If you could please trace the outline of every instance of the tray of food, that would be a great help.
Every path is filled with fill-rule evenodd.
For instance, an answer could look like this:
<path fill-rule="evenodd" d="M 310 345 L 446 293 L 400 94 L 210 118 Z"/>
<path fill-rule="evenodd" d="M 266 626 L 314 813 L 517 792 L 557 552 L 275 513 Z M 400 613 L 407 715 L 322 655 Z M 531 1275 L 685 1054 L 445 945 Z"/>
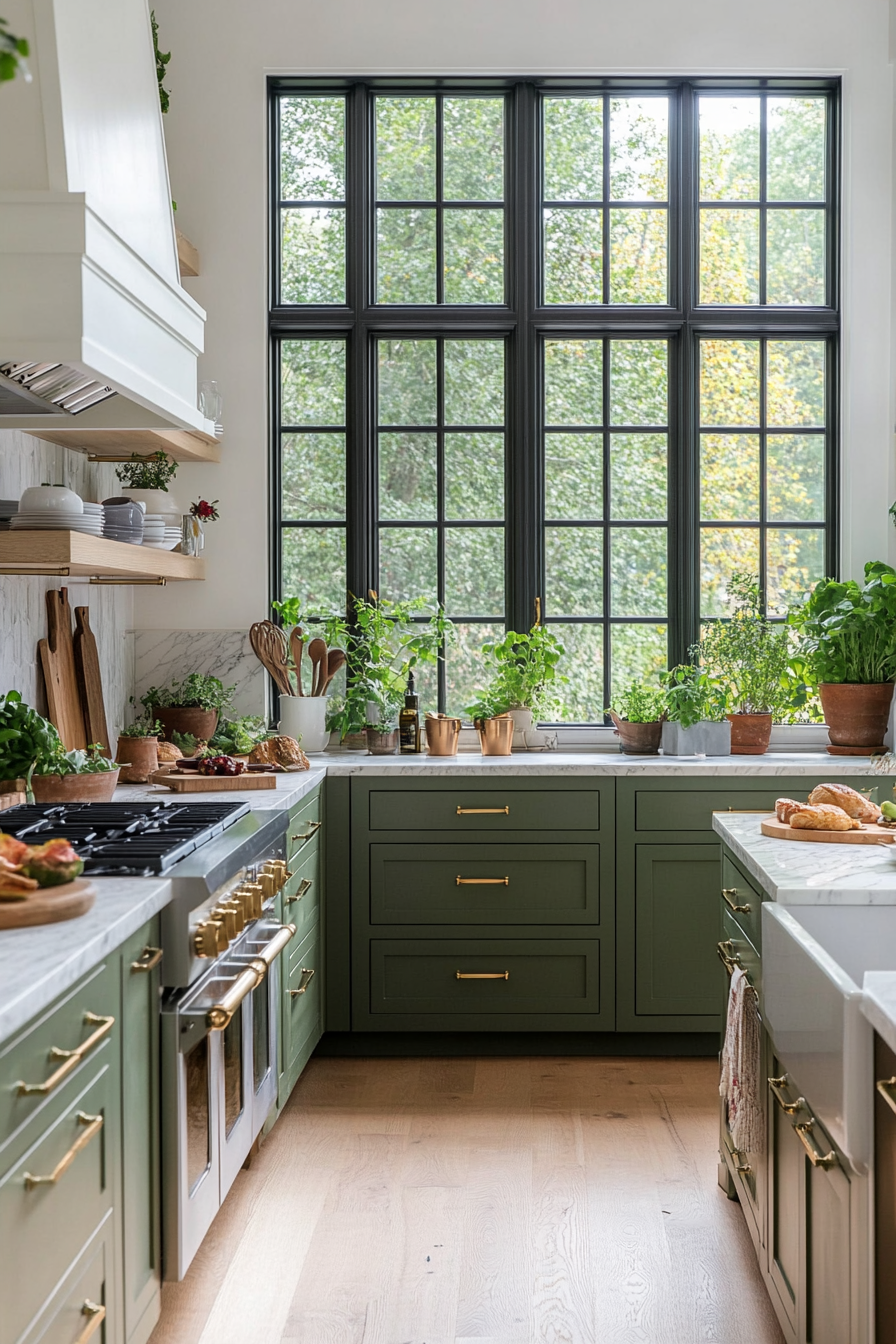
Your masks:
<path fill-rule="evenodd" d="M 887 802 L 880 805 L 869 800 L 864 794 L 844 784 L 824 783 L 813 789 L 805 803 L 783 797 L 776 801 L 775 818 L 761 821 L 761 833 L 771 838 L 822 843 L 857 844 L 890 844 L 896 841 L 896 804 Z"/>
<path fill-rule="evenodd" d="M 96 896 L 94 883 L 80 877 L 85 864 L 66 839 L 52 839 L 38 846 L 30 846 L 12 836 L 0 832 L 0 929 L 24 927 L 71 919 L 87 912 L 93 904 Z"/>

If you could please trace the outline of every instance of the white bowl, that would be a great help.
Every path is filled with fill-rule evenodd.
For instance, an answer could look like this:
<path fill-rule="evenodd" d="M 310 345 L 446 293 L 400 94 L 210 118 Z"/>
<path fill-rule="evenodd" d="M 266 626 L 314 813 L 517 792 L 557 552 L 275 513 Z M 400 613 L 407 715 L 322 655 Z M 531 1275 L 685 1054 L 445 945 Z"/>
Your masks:
<path fill-rule="evenodd" d="M 40 511 L 45 512 L 57 510 L 75 513 L 83 513 L 83 501 L 75 492 L 62 486 L 41 485 L 28 488 L 24 491 L 19 502 L 19 509 L 24 512 Z"/>

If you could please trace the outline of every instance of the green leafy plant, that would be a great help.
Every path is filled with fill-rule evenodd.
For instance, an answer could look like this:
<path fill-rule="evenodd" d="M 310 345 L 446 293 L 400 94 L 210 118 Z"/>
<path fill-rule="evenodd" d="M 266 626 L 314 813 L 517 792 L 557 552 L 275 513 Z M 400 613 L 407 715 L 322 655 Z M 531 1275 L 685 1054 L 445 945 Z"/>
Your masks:
<path fill-rule="evenodd" d="M 131 738 L 138 739 L 158 736 L 162 730 L 162 725 L 157 721 L 147 716 L 136 721 L 128 727 L 121 729 L 119 736 L 123 738 Z"/>
<path fill-rule="evenodd" d="M 35 766 L 34 773 L 38 775 L 60 775 L 105 773 L 117 770 L 120 764 L 101 755 L 103 744 L 90 744 L 86 750 L 74 750 L 66 752 L 60 743 L 59 750 L 53 754 L 40 758 Z"/>
<path fill-rule="evenodd" d="M 248 754 L 255 746 L 276 734 L 267 728 L 263 718 L 259 716 L 243 716 L 230 719 L 220 720 L 210 741 L 208 747 L 212 754 Z"/>
<path fill-rule="evenodd" d="M 791 670 L 792 634 L 786 625 L 772 623 L 761 615 L 761 600 L 758 576 L 745 572 L 734 572 L 728 583 L 732 610 L 730 618 L 710 623 L 702 640 L 692 651 L 701 665 L 725 687 L 728 710 L 733 713 L 754 714 L 771 713 L 777 718 L 808 698 L 807 690 Z"/>
<path fill-rule="evenodd" d="M 171 52 L 161 53 L 158 41 L 158 24 L 153 10 L 151 16 L 152 33 L 159 95 L 162 114 L 168 113 L 170 100 L 169 94 L 164 85 L 164 80 L 166 76 L 166 68 L 171 58 Z"/>
<path fill-rule="evenodd" d="M 790 609 L 788 622 L 798 633 L 798 653 L 793 661 L 796 672 L 812 684 L 878 684 L 896 680 L 896 570 L 883 562 L 873 560 L 864 566 L 864 584 L 826 579 L 818 583 L 803 605 Z"/>
<path fill-rule="evenodd" d="M 0 696 L 0 779 L 14 780 L 22 777 L 30 794 L 30 777 L 38 762 L 50 758 L 63 750 L 62 742 L 55 727 L 24 702 L 19 692 L 12 690 Z"/>
<path fill-rule="evenodd" d="M 178 463 L 161 450 L 148 456 L 133 454 L 130 460 L 116 468 L 115 474 L 122 485 L 129 489 L 151 490 L 156 489 L 167 492 L 168 484 L 174 477 L 178 469 Z"/>
<path fill-rule="evenodd" d="M 225 687 L 219 678 L 209 675 L 193 673 L 180 680 L 173 682 L 165 688 L 152 687 L 141 697 L 140 702 L 147 714 L 151 715 L 155 708 L 197 708 L 207 711 L 216 710 L 222 714 L 232 707 L 232 699 L 236 686 Z"/>
<path fill-rule="evenodd" d="M 668 718 L 686 728 L 705 721 L 718 722 L 724 719 L 727 708 L 727 700 L 725 688 L 715 676 L 696 666 L 682 664 L 663 674 L 661 678 L 664 687 Z"/>
<path fill-rule="evenodd" d="M 30 82 L 32 77 L 26 59 L 29 55 L 29 44 L 26 39 L 17 37 L 9 31 L 8 21 L 0 17 L 0 82 L 12 80 L 20 73 L 26 82 Z"/>
<path fill-rule="evenodd" d="M 637 680 L 633 680 L 619 693 L 613 697 L 611 708 L 620 719 L 632 723 L 656 723 L 666 715 L 666 697 L 662 688 L 650 686 Z"/>
<path fill-rule="evenodd" d="M 191 757 L 196 753 L 200 741 L 193 734 L 187 733 L 182 733 L 175 729 L 171 735 L 172 743 L 182 752 L 184 756 Z"/>
<path fill-rule="evenodd" d="M 555 690 L 568 679 L 556 670 L 566 650 L 559 639 L 544 626 L 537 625 L 527 633 L 509 631 L 501 641 L 489 642 L 482 646 L 483 664 L 491 675 L 486 689 L 465 711 L 474 721 L 493 717 L 513 709 L 530 709 L 537 720 L 547 718 L 560 704 Z"/>

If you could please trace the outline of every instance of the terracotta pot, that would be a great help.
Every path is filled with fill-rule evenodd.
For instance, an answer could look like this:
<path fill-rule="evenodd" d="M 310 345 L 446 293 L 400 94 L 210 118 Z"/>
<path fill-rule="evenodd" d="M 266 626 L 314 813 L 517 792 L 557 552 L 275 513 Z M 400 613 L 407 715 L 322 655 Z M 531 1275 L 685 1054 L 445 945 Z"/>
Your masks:
<path fill-rule="evenodd" d="M 890 708 L 895 684 L 888 682 L 881 684 L 826 683 L 818 686 L 830 741 L 834 747 L 855 749 L 853 754 L 867 754 L 883 750 L 883 739 L 888 726 Z"/>
<path fill-rule="evenodd" d="M 399 742 L 399 734 L 398 729 L 391 730 L 384 732 L 370 728 L 366 728 L 366 740 L 369 753 L 373 755 L 393 755 L 397 753 Z"/>
<path fill-rule="evenodd" d="M 610 716 L 615 726 L 615 731 L 620 740 L 622 753 L 641 755 L 658 753 L 662 735 L 663 719 L 645 723 L 634 723 L 621 719 L 610 709 Z"/>
<path fill-rule="evenodd" d="M 731 754 L 763 754 L 768 750 L 772 726 L 772 713 L 733 713 L 726 716 L 731 725 Z"/>
<path fill-rule="evenodd" d="M 218 719 L 218 710 L 207 711 L 192 707 L 167 707 L 151 706 L 150 718 L 161 723 L 163 730 L 162 739 L 172 741 L 172 733 L 189 734 L 200 740 L 207 742 L 214 734 Z"/>
<path fill-rule="evenodd" d="M 121 783 L 142 783 L 147 781 L 149 777 L 158 767 L 158 740 L 157 736 L 145 737 L 133 737 L 119 736 L 115 756 L 121 767 L 120 778 Z"/>
<path fill-rule="evenodd" d="M 514 721 L 508 713 L 485 720 L 475 720 L 475 726 L 479 734 L 481 751 L 482 756 L 507 756 L 511 754 L 514 729 Z"/>
<path fill-rule="evenodd" d="M 33 774 L 32 779 L 32 789 L 36 803 L 95 802 L 107 802 L 112 800 L 119 778 L 119 770 L 98 773 L 74 774 L 65 776 Z"/>

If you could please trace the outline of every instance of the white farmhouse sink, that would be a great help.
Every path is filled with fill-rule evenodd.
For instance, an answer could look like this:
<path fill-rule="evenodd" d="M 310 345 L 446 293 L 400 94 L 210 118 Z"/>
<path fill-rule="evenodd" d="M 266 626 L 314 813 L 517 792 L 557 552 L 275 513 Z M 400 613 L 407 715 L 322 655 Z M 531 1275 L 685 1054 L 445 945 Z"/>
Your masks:
<path fill-rule="evenodd" d="M 873 1138 L 873 1030 L 861 1011 L 863 977 L 866 971 L 896 970 L 896 906 L 803 906 L 786 908 L 773 902 L 762 903 L 762 1013 L 782 1065 L 815 1114 L 859 1173 L 866 1173 L 871 1159 Z"/>

